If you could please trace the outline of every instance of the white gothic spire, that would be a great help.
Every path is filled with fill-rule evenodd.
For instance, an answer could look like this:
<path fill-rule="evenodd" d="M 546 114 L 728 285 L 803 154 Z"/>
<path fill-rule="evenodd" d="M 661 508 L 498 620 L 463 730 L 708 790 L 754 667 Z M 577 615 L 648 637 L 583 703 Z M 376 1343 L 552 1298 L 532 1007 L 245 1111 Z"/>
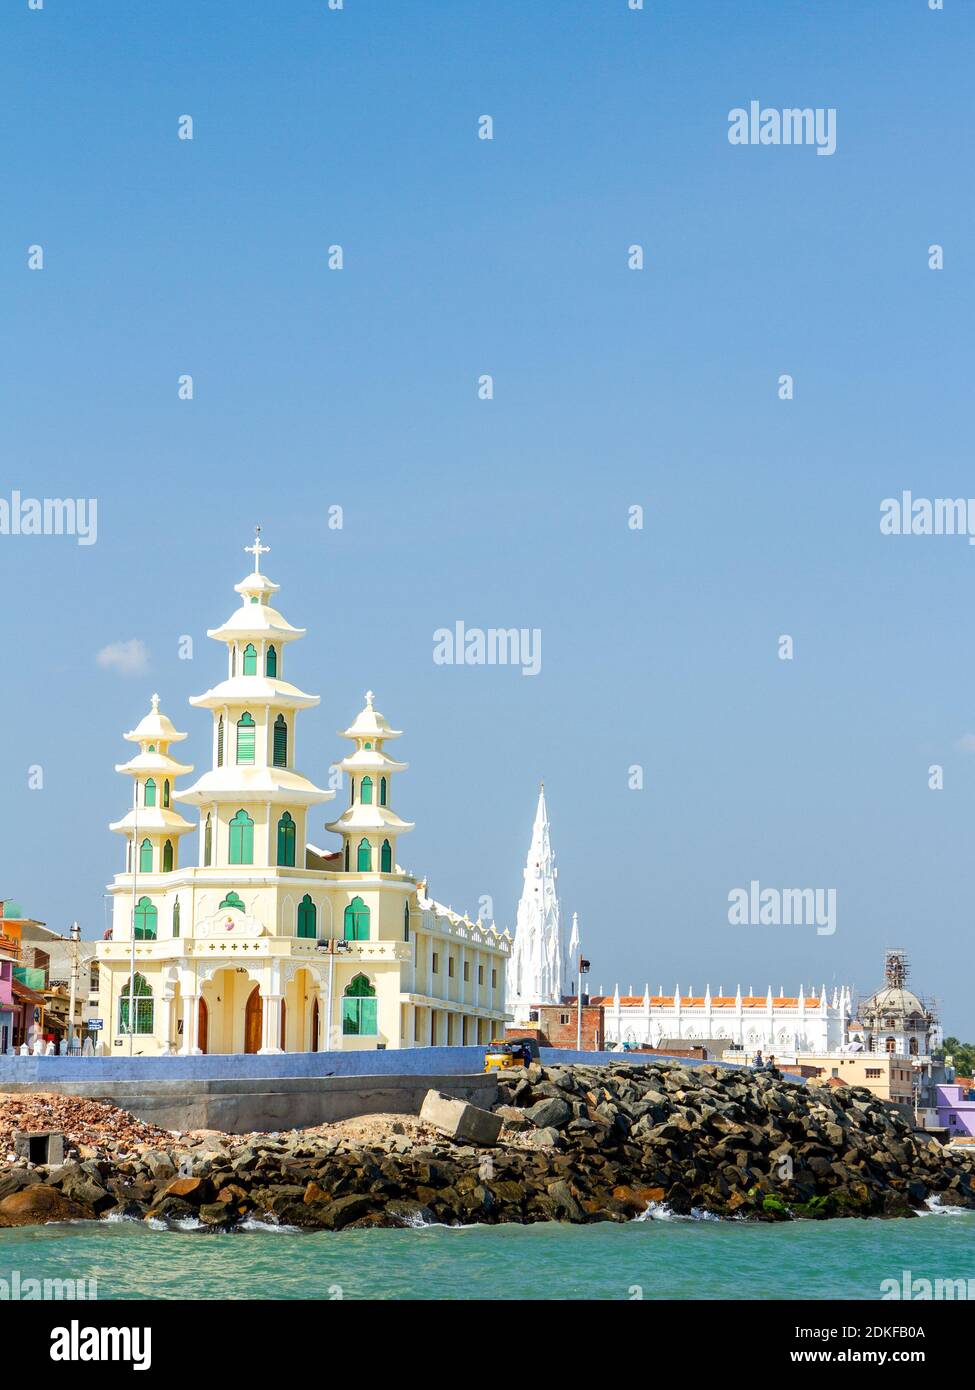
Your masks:
<path fill-rule="evenodd" d="M 530 1006 L 541 1003 L 561 1002 L 563 950 L 557 889 L 557 873 L 550 838 L 550 830 L 543 783 L 539 795 L 531 842 L 524 872 L 524 885 L 517 911 L 515 937 L 507 974 L 507 1010 L 515 1015 L 515 1023 L 527 1023 Z"/>

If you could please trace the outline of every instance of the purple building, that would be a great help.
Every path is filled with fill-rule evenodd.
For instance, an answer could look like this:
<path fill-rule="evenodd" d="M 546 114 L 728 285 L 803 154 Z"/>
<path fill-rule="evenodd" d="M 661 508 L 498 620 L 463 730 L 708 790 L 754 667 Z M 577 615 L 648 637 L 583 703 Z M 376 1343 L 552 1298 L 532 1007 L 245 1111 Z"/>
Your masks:
<path fill-rule="evenodd" d="M 975 1136 L 975 1089 L 952 1083 L 936 1085 L 938 1119 L 938 1123 L 946 1128 L 951 1134 Z"/>

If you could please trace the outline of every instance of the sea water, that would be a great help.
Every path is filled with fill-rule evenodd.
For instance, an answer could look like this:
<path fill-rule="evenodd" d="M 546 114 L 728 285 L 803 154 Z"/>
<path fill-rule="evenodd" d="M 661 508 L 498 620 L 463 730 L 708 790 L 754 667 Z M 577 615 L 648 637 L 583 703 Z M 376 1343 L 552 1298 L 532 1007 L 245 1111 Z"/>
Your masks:
<path fill-rule="evenodd" d="M 975 1280 L 975 1212 L 953 1211 L 895 1220 L 833 1220 L 774 1224 L 669 1218 L 664 1212 L 625 1224 L 443 1227 L 304 1233 L 279 1227 L 257 1225 L 234 1233 L 152 1229 L 137 1221 L 85 1222 L 0 1230 L 0 1280 L 53 1279 L 97 1280 L 97 1299 L 601 1299 L 881 1299 L 893 1280 L 908 1289 L 912 1279 Z"/>

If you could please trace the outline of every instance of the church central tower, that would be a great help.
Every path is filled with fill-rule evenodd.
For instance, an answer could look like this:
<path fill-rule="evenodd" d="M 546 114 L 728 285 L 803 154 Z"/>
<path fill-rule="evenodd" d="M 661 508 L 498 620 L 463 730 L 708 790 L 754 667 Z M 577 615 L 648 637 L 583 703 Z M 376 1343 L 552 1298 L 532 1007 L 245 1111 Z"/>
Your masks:
<path fill-rule="evenodd" d="M 234 587 L 241 596 L 241 605 L 222 626 L 206 634 L 227 646 L 227 678 L 204 694 L 190 699 L 191 705 L 211 710 L 213 719 L 212 768 L 191 787 L 179 793 L 177 799 L 200 807 L 200 867 L 303 868 L 308 807 L 333 798 L 336 793 L 316 786 L 295 770 L 296 714 L 319 704 L 319 696 L 307 694 L 283 678 L 288 645 L 304 636 L 304 630 L 293 627 L 269 602 L 279 587 L 260 571 L 261 555 L 269 552 L 258 537 L 248 551 L 254 554 L 254 571 Z"/>

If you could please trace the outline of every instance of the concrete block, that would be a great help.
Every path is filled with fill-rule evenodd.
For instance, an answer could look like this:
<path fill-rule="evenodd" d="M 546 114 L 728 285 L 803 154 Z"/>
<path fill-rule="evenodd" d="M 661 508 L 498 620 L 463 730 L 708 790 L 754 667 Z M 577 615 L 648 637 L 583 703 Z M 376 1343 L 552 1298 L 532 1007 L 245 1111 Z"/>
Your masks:
<path fill-rule="evenodd" d="M 502 1116 L 481 1109 L 465 1101 L 436 1090 L 428 1090 L 420 1111 L 420 1120 L 456 1139 L 472 1143 L 490 1146 L 497 1144 L 502 1124 Z"/>
<path fill-rule="evenodd" d="M 64 1163 L 65 1153 L 64 1133 L 53 1131 L 13 1131 L 14 1154 L 19 1158 L 23 1158 L 34 1164 L 57 1165 Z"/>

